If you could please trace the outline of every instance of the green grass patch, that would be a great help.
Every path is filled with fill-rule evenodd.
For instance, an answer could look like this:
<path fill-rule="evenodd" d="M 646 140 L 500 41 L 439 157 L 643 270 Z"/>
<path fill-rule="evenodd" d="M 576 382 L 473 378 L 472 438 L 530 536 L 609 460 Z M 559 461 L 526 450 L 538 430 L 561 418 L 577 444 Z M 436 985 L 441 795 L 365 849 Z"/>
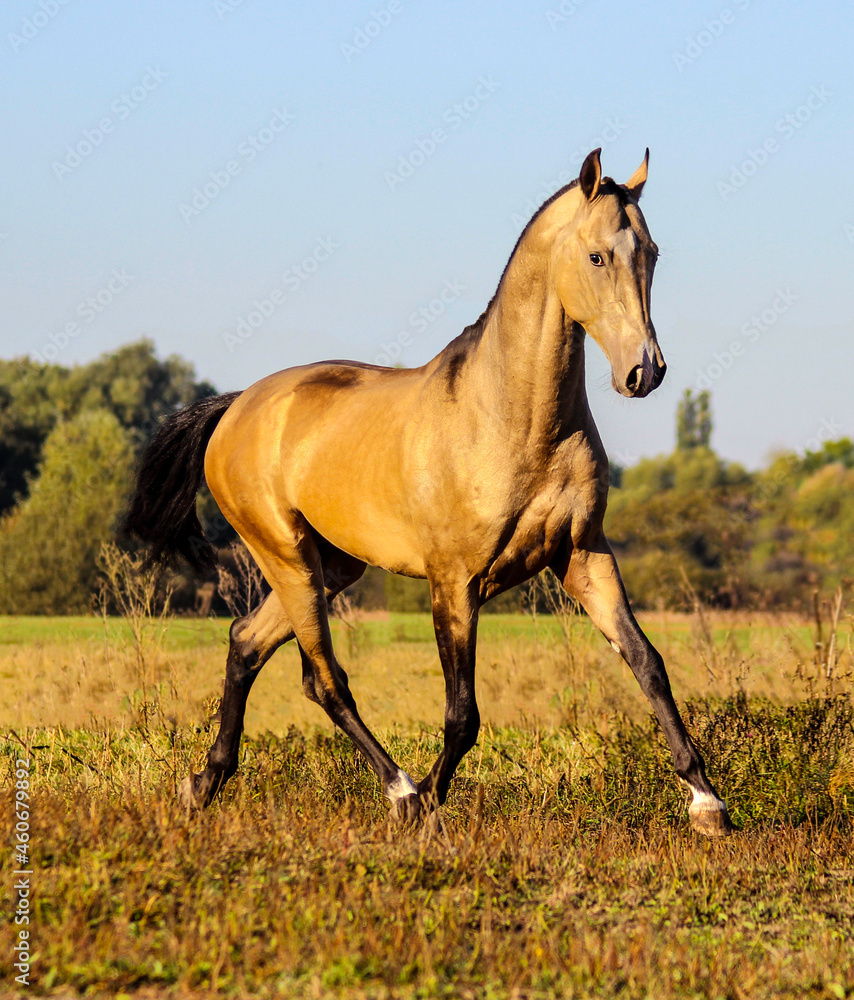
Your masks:
<path fill-rule="evenodd" d="M 116 645 L 130 644 L 132 637 L 131 628 L 121 617 L 110 617 L 105 620 L 98 616 L 0 616 L 0 645 L 67 644 L 82 642 L 106 642 Z M 170 618 L 164 635 L 166 648 L 179 650 L 193 648 L 199 645 L 227 643 L 230 619 L 208 619 Z"/>
<path fill-rule="evenodd" d="M 19 645 L 35 643 L 64 643 L 107 639 L 112 643 L 130 642 L 131 634 L 128 624 L 116 616 L 105 620 L 97 616 L 0 616 L 0 645 Z M 358 628 L 376 645 L 386 645 L 396 642 L 436 643 L 430 614 L 392 612 L 385 616 L 366 618 L 358 621 Z M 558 638 L 562 634 L 559 622 L 543 614 L 536 618 L 523 614 L 491 614 L 482 616 L 479 623 L 479 636 L 490 639 L 529 639 L 535 636 Z M 177 617 L 169 619 L 165 635 L 165 648 L 184 649 L 204 644 L 217 644 L 227 640 L 231 618 L 200 619 Z M 347 626 L 333 619 L 332 626 L 337 635 L 346 635 Z M 579 627 L 586 631 L 593 628 L 586 619 L 579 617 Z"/>

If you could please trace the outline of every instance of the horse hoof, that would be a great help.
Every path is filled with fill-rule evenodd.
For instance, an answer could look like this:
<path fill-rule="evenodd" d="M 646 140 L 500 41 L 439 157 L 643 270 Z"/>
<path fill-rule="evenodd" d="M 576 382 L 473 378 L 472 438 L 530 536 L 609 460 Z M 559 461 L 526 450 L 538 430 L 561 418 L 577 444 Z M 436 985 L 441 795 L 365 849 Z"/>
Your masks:
<path fill-rule="evenodd" d="M 413 827 L 419 824 L 421 817 L 421 802 L 418 794 L 410 794 L 397 799 L 393 803 L 389 814 L 391 821 L 397 825 L 405 827 Z"/>
<path fill-rule="evenodd" d="M 706 803 L 689 806 L 689 819 L 692 828 L 701 835 L 709 837 L 723 837 L 732 832 L 733 827 L 725 804 L 721 801 L 716 805 Z"/>
<path fill-rule="evenodd" d="M 179 802 L 184 809 L 190 814 L 201 811 L 204 805 L 200 800 L 197 791 L 197 784 L 200 776 L 191 772 L 186 777 L 181 783 L 178 789 L 178 796 Z"/>

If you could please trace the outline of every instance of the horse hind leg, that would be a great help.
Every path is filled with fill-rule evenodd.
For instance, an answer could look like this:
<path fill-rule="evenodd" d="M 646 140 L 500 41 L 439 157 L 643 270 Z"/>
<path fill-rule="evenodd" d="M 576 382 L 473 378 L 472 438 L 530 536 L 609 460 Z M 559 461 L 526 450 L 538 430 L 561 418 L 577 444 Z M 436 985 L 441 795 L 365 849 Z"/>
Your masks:
<path fill-rule="evenodd" d="M 261 669 L 278 647 L 293 637 L 293 630 L 277 596 L 271 592 L 259 607 L 246 616 L 235 619 L 231 626 L 223 695 L 219 714 L 220 722 L 217 738 L 208 753 L 205 770 L 200 774 L 189 774 L 179 789 L 180 802 L 190 811 L 208 806 L 226 782 L 236 772 L 246 704 L 250 690 Z"/>
<path fill-rule="evenodd" d="M 200 774 L 189 774 L 179 788 L 179 799 L 190 811 L 208 806 L 237 768 L 246 704 L 252 685 L 265 664 L 279 647 L 294 638 L 294 630 L 277 594 L 271 592 L 260 605 L 249 614 L 233 621 L 231 628 L 223 695 L 219 714 L 220 726 L 216 740 L 208 753 L 205 770 Z M 357 580 L 364 570 L 364 564 L 331 547 L 325 553 L 323 569 L 327 601 Z M 309 683 L 304 672 L 303 684 L 306 691 Z"/>
<path fill-rule="evenodd" d="M 275 530 L 275 537 L 266 539 L 266 545 L 254 538 L 253 547 L 259 555 L 259 563 L 294 627 L 303 663 L 303 687 L 308 697 L 322 707 L 334 724 L 348 735 L 381 782 L 384 794 L 391 800 L 395 815 L 405 820 L 415 820 L 420 810 L 417 788 L 411 778 L 397 766 L 361 719 L 347 681 L 347 675 L 337 662 L 332 645 L 319 544 L 300 516 L 291 514 L 286 519 L 280 515 L 276 521 L 267 520 L 264 533 Z"/>
<path fill-rule="evenodd" d="M 378 772 L 372 760 L 358 741 L 354 739 L 357 747 L 363 754 L 382 780 L 384 793 L 392 803 L 391 819 L 404 825 L 417 824 L 421 815 L 421 803 L 418 789 L 407 773 L 396 767 L 393 779 L 389 781 Z M 349 702 L 355 712 L 355 704 L 349 691 L 346 672 L 339 667 L 336 682 L 339 698 L 331 698 L 318 678 L 313 661 L 298 642 L 302 665 L 302 677 L 304 694 L 308 699 L 324 709 L 335 724 L 344 730 L 344 720 L 339 706 L 334 703 L 339 700 L 346 706 Z M 373 736 L 365 729 L 372 741 Z M 352 734 L 346 730 L 353 740 Z"/>

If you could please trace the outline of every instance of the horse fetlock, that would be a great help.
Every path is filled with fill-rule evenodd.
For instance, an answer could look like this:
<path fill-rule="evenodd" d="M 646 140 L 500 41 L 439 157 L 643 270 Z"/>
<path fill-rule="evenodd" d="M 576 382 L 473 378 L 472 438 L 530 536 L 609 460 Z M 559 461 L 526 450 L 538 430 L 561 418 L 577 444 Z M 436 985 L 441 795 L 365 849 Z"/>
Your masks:
<path fill-rule="evenodd" d="M 686 742 L 672 751 L 675 771 L 682 782 L 692 793 L 695 797 L 704 794 L 708 794 L 717 799 L 706 773 L 705 762 L 689 736 Z"/>
<path fill-rule="evenodd" d="M 447 795 L 447 787 L 445 787 L 444 794 L 440 790 L 436 773 L 432 772 L 418 783 L 418 791 L 424 810 L 428 812 L 436 811 L 445 802 Z"/>
<path fill-rule="evenodd" d="M 460 748 L 463 756 L 471 750 L 477 743 L 480 726 L 479 718 L 475 720 L 469 724 L 464 732 L 460 741 Z"/>
<path fill-rule="evenodd" d="M 422 818 L 422 802 L 417 788 L 411 778 L 405 771 L 398 769 L 396 775 L 389 781 L 385 783 L 384 794 L 392 801 L 389 817 L 393 823 L 404 826 L 411 826 L 419 824 Z"/>
<path fill-rule="evenodd" d="M 398 768 L 397 772 L 384 785 L 384 794 L 394 803 L 398 800 L 412 796 L 418 796 L 418 789 L 409 775 L 403 770 Z"/>
<path fill-rule="evenodd" d="M 206 769 L 202 777 L 207 777 L 211 783 L 215 783 L 217 789 L 236 773 L 238 766 L 238 760 L 236 752 L 229 752 L 218 747 L 216 743 L 209 751 L 206 758 Z"/>
<path fill-rule="evenodd" d="M 198 812 L 205 808 L 211 800 L 206 798 L 201 786 L 201 775 L 190 772 L 178 787 L 178 797 L 180 805 L 190 814 Z"/>
<path fill-rule="evenodd" d="M 416 792 L 393 800 L 389 815 L 390 822 L 403 827 L 413 827 L 419 825 L 422 819 L 422 809 L 421 800 Z"/>
<path fill-rule="evenodd" d="M 204 772 L 200 774 L 189 773 L 179 787 L 178 795 L 181 805 L 191 813 L 205 809 L 209 806 L 227 780 L 236 771 L 236 766 L 228 770 L 208 766 Z"/>

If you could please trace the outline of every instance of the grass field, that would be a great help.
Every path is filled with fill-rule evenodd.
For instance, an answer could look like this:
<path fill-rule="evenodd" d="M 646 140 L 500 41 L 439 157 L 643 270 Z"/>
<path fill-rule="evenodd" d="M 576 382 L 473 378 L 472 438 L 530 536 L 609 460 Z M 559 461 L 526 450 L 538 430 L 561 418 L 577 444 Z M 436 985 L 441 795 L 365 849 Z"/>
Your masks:
<path fill-rule="evenodd" d="M 665 657 L 687 721 L 728 801 L 738 830 L 722 843 L 702 840 L 688 830 L 684 799 L 666 749 L 628 670 L 583 618 L 483 616 L 479 642 L 479 693 L 484 726 L 480 741 L 462 764 L 440 819 L 408 833 L 388 826 L 386 804 L 361 759 L 300 694 L 297 651 L 279 651 L 253 689 L 239 774 L 208 813 L 190 821 L 175 805 L 175 788 L 190 768 L 198 769 L 214 733 L 207 717 L 221 686 L 228 623 L 174 619 L 136 633 L 121 621 L 94 619 L 0 619 L 3 747 L 2 815 L 14 818 L 15 760 L 30 758 L 33 974 L 27 992 L 49 995 L 375 997 L 854 997 L 854 726 L 850 621 L 840 630 L 834 679 L 824 677 L 810 625 L 783 618 L 651 616 L 643 623 Z M 410 773 L 423 775 L 440 747 L 443 686 L 429 619 L 418 615 L 382 615 L 335 624 L 336 640 L 363 715 Z M 0 971 L 12 990 L 14 924 L 0 924 Z M 11 899 L 15 862 L 10 848 L 3 860 L 4 888 Z"/>
<path fill-rule="evenodd" d="M 182 724 L 204 720 L 204 705 L 221 693 L 229 622 L 225 619 L 174 618 L 165 623 L 149 622 L 135 642 L 131 627 L 120 619 L 79 618 L 0 618 L 0 674 L 5 694 L 0 710 L 0 723 L 3 727 L 124 725 L 136 719 L 135 705 L 156 703 L 160 717 Z M 553 725 L 595 721 L 603 715 L 622 713 L 638 722 L 647 716 L 647 707 L 627 666 L 598 635 L 585 617 L 482 615 L 478 635 L 478 693 L 482 717 L 495 725 Z M 663 655 L 678 698 L 725 697 L 737 691 L 791 701 L 815 692 L 814 640 L 810 624 L 777 616 L 712 615 L 702 630 L 692 616 L 659 613 L 641 620 L 648 634 Z M 443 716 L 444 687 L 431 622 L 428 615 L 375 613 L 361 616 L 349 625 L 333 620 L 336 647 L 345 664 L 361 711 L 370 726 L 439 727 Z M 246 733 L 286 733 L 290 727 L 332 729 L 321 711 L 302 697 L 298 649 L 291 643 L 278 652 L 255 683 L 247 714 Z M 851 630 L 840 635 L 838 676 L 851 669 Z"/>

